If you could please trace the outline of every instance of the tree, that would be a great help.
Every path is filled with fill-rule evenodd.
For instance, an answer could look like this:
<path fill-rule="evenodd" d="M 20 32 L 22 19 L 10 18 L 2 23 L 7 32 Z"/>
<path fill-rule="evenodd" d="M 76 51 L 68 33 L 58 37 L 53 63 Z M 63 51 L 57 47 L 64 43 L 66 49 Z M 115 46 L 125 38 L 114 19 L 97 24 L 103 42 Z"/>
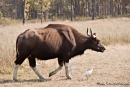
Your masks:
<path fill-rule="evenodd" d="M 75 19 L 74 18 L 76 19 L 76 17 L 82 18 L 89 17 L 87 18 L 91 17 L 93 21 L 96 18 L 103 18 L 108 16 L 114 16 L 130 14 L 130 0 L 0 0 L 0 10 L 3 15 L 3 17 L 7 17 L 17 19 L 15 18 L 21 19 L 25 18 L 25 14 L 28 19 L 41 19 L 41 23 L 43 21 L 43 17 L 45 21 L 48 19 L 56 20 L 57 19 L 70 19 L 71 21 Z M 23 24 L 25 21 L 26 20 L 23 20 Z M 26 1 L 26 4 L 23 2 Z M 27 6 L 24 6 L 25 5 Z"/>
<path fill-rule="evenodd" d="M 95 6 L 95 0 L 92 0 L 92 20 L 94 20 L 95 12 L 95 8 L 94 10 Z"/>
<path fill-rule="evenodd" d="M 24 0 L 23 5 L 23 24 L 25 24 L 26 16 L 26 0 Z"/>

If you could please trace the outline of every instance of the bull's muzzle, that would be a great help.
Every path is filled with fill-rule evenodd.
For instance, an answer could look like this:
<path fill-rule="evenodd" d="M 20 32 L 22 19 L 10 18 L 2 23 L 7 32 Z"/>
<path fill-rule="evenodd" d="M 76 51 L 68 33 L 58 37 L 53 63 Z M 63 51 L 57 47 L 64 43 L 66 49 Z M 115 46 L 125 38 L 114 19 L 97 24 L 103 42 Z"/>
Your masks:
<path fill-rule="evenodd" d="M 100 51 L 103 52 L 104 52 L 105 49 L 106 51 L 105 47 L 100 47 Z"/>

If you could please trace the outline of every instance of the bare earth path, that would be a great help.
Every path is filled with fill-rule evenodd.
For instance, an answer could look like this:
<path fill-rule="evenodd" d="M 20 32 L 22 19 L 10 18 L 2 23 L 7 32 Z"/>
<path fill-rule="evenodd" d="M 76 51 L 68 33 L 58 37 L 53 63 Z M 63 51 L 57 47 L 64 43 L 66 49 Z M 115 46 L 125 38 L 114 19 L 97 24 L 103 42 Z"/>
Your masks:
<path fill-rule="evenodd" d="M 13 82 L 12 79 L 12 73 L 10 74 L 0 74 L 0 87 L 107 87 L 130 87 L 130 45 L 109 45 L 111 46 L 106 46 L 106 50 L 107 49 L 104 53 L 98 53 L 90 50 L 86 50 L 84 54 L 80 56 L 76 56 L 76 57 L 70 60 L 70 65 L 68 66 L 72 66 L 76 64 L 76 68 L 71 72 L 71 76 L 74 78 L 71 80 L 66 80 L 64 67 L 60 72 L 59 72 L 55 75 L 49 78 L 48 76 L 49 72 L 53 70 L 58 67 L 57 60 L 57 59 L 45 61 L 39 61 L 37 62 L 41 64 L 41 66 L 37 66 L 38 68 L 38 69 L 45 78 L 49 80 L 45 82 L 40 81 L 33 71 L 30 69 L 27 59 L 24 63 L 20 68 L 18 72 L 18 79 L 20 79 L 20 82 Z M 90 66 L 94 66 L 94 70 L 91 76 L 87 81 L 87 79 L 83 74 L 89 69 L 92 67 Z"/>

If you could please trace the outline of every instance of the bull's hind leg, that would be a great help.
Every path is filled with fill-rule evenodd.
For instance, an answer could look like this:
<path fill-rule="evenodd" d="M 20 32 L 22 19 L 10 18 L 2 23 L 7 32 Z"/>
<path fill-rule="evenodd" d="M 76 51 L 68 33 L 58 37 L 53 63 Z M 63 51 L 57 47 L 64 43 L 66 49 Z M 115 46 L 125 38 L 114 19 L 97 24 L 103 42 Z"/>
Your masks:
<path fill-rule="evenodd" d="M 14 81 L 18 81 L 17 78 L 17 74 L 19 66 L 22 64 L 26 57 L 22 56 L 19 55 L 19 57 L 17 53 L 16 59 L 14 64 L 14 68 L 13 79 Z"/>
<path fill-rule="evenodd" d="M 55 70 L 50 73 L 49 76 L 50 78 L 53 74 L 54 76 L 58 71 L 62 69 L 63 65 L 63 61 L 64 62 L 62 58 L 58 58 L 59 67 Z"/>
<path fill-rule="evenodd" d="M 38 71 L 36 67 L 36 62 L 35 57 L 34 57 L 30 55 L 28 58 L 30 66 L 37 75 L 41 80 L 45 80 L 42 76 Z"/>
<path fill-rule="evenodd" d="M 17 78 L 17 74 L 19 66 L 19 63 L 18 66 L 15 62 L 14 64 L 14 71 L 13 76 L 13 80 L 17 82 L 18 81 Z"/>

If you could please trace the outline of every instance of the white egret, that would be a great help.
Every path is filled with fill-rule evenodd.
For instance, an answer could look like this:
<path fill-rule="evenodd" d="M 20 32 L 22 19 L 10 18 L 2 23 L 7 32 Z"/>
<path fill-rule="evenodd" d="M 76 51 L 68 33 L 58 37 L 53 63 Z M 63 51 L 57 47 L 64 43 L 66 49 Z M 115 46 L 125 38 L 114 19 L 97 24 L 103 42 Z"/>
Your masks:
<path fill-rule="evenodd" d="M 69 68 L 68 69 L 69 72 L 75 69 L 76 67 L 76 65 L 74 65 Z"/>
<path fill-rule="evenodd" d="M 84 75 L 88 78 L 87 79 L 89 78 L 87 77 L 91 75 L 93 70 L 93 66 L 92 65 L 91 69 L 86 72 L 85 73 Z"/>

